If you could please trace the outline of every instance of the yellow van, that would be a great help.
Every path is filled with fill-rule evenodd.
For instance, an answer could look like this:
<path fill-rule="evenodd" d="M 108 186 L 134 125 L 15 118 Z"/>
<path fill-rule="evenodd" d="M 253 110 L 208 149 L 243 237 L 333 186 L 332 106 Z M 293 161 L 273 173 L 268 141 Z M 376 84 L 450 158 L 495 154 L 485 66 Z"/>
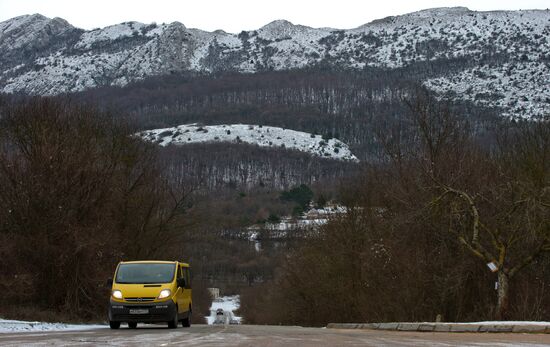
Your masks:
<path fill-rule="evenodd" d="M 176 328 L 180 320 L 183 327 L 191 327 L 192 302 L 191 277 L 189 264 L 176 261 L 132 261 L 130 262 L 119 262 L 113 279 L 109 279 L 108 283 L 111 287 L 111 294 L 109 308 L 109 321 L 111 329 L 118 329 L 123 322 L 127 323 L 129 328 L 136 328 L 138 323 L 153 323 L 166 322 L 169 328 Z"/>

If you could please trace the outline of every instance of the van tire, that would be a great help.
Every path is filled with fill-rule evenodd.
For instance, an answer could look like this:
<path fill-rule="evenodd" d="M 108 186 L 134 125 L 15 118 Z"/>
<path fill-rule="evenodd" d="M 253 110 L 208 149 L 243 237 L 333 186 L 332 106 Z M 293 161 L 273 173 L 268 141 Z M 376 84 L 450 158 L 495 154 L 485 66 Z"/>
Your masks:
<path fill-rule="evenodd" d="M 137 327 L 137 322 L 128 322 L 128 328 L 132 329 L 136 329 Z"/>
<path fill-rule="evenodd" d="M 178 319 L 178 309 L 176 305 L 175 310 L 175 312 L 173 320 L 168 322 L 168 328 L 173 329 L 177 328 L 179 320 Z"/>
<path fill-rule="evenodd" d="M 111 321 L 109 321 L 109 325 L 111 329 L 119 329 L 121 324 L 121 322 Z"/>
<path fill-rule="evenodd" d="M 191 327 L 191 323 L 192 313 L 191 307 L 190 307 L 187 313 L 187 317 L 181 321 L 182 325 L 182 327 Z"/>

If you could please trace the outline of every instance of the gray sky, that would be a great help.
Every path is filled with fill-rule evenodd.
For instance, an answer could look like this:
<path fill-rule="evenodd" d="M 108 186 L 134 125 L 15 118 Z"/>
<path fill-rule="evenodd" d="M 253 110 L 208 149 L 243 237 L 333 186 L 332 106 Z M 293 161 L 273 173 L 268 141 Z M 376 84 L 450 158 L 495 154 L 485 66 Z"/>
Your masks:
<path fill-rule="evenodd" d="M 137 21 L 146 23 L 155 22 L 160 23 L 178 21 L 190 27 L 211 31 L 219 29 L 235 33 L 245 30 L 256 29 L 276 19 L 285 19 L 294 23 L 315 27 L 330 27 L 344 29 L 356 27 L 372 20 L 392 15 L 397 15 L 433 7 L 464 6 L 474 10 L 529 9 L 545 9 L 550 7 L 550 2 L 546 0 L 379 0 L 372 1 L 360 0 L 235 0 L 90 0 L 83 1 L 72 0 L 0 0 L 0 21 L 24 14 L 40 13 L 48 17 L 60 17 L 69 21 L 72 25 L 86 29 L 101 27 L 127 21 Z"/>

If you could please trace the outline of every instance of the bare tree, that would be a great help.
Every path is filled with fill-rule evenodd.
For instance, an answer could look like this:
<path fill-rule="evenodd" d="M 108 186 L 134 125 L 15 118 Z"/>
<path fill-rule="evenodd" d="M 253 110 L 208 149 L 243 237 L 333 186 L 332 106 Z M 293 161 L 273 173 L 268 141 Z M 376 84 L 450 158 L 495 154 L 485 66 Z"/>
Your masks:
<path fill-rule="evenodd" d="M 473 142 L 474 138 L 468 135 L 469 130 L 459 123 L 448 110 L 435 109 L 429 101 L 417 98 L 415 103 L 410 103 L 412 118 L 419 131 L 422 146 L 418 158 L 423 173 L 441 193 L 432 200 L 433 205 L 443 205 L 447 207 L 448 229 L 456 235 L 460 243 L 474 256 L 480 259 L 497 273 L 497 304 L 495 314 L 496 319 L 507 319 L 509 309 L 510 281 L 521 271 L 545 253 L 550 251 L 550 233 L 547 221 L 550 220 L 550 171 L 547 163 L 550 151 L 550 127 L 548 122 L 524 123 L 507 130 L 513 134 L 501 135 L 500 147 L 494 152 L 479 150 Z"/>

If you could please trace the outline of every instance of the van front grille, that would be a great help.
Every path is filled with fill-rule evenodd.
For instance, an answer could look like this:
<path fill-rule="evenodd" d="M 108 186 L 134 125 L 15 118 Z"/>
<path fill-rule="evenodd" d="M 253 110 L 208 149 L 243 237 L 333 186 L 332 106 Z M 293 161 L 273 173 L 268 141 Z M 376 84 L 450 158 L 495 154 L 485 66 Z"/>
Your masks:
<path fill-rule="evenodd" d="M 155 300 L 155 298 L 153 297 L 126 297 L 124 300 L 128 302 L 151 302 Z"/>

